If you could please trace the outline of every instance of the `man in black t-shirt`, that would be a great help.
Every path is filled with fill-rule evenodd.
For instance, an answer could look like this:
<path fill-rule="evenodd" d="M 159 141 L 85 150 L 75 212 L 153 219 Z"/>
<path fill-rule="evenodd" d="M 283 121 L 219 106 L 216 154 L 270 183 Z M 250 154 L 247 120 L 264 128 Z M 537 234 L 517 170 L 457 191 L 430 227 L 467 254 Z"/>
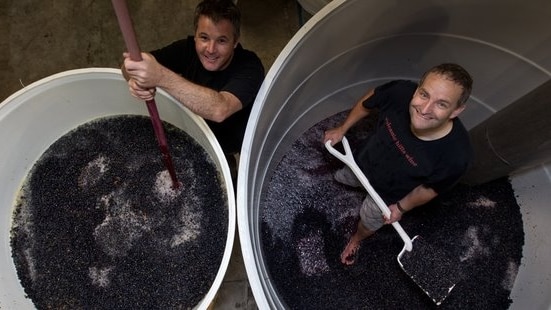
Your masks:
<path fill-rule="evenodd" d="M 131 61 L 128 53 L 124 53 L 124 63 L 122 70 L 129 84 L 131 95 L 144 100 L 153 99 L 157 86 L 166 91 L 184 106 L 205 119 L 229 159 L 240 151 L 247 122 L 255 98 L 264 78 L 264 67 L 255 53 L 244 49 L 239 42 L 240 32 L 240 12 L 232 0 L 203 0 L 196 8 L 194 21 L 195 35 L 175 42 L 163 48 L 147 53 L 142 53 L 143 61 Z"/>
<path fill-rule="evenodd" d="M 371 184 L 388 206 L 391 212 L 390 218 L 384 218 L 377 205 L 368 194 L 360 210 L 360 219 L 357 228 L 341 255 L 341 263 L 349 265 L 353 264 L 362 240 L 370 236 L 382 226 L 400 220 L 405 212 L 428 202 L 454 185 L 467 170 L 473 159 L 473 152 L 467 131 L 457 116 L 463 111 L 472 89 L 472 79 L 467 71 L 457 64 L 441 64 L 426 71 L 418 85 L 410 81 L 393 81 L 380 86 L 370 91 L 358 101 L 341 125 L 325 132 L 324 142 L 338 143 L 350 128 L 374 109 L 379 111 L 377 124 L 374 130 L 366 140 L 355 148 L 354 157 L 358 165 L 370 181 Z M 362 186 L 351 170 L 346 166 L 335 173 L 335 179 L 342 183 L 353 186 Z"/>

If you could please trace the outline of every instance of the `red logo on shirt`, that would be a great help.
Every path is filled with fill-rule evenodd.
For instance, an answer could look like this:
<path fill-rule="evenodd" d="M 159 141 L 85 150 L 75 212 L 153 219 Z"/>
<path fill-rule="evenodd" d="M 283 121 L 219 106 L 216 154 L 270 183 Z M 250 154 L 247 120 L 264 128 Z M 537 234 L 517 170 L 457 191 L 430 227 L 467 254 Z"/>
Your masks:
<path fill-rule="evenodd" d="M 398 138 L 392 127 L 392 124 L 388 118 L 387 116 L 385 119 L 385 125 L 388 132 L 391 138 L 395 145 L 398 150 L 412 166 L 417 167 L 417 164 L 418 165 L 413 157 L 414 156 L 409 155 L 405 147 Z"/>

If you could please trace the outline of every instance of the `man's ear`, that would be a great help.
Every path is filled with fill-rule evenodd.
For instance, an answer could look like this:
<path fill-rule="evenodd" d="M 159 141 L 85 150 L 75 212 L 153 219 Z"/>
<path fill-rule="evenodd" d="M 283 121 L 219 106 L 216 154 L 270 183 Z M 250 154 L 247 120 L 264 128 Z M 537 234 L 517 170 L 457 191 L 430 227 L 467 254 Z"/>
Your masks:
<path fill-rule="evenodd" d="M 462 104 L 454 110 L 450 116 L 450 119 L 452 119 L 456 117 L 461 113 L 463 112 L 466 107 L 466 104 Z"/>

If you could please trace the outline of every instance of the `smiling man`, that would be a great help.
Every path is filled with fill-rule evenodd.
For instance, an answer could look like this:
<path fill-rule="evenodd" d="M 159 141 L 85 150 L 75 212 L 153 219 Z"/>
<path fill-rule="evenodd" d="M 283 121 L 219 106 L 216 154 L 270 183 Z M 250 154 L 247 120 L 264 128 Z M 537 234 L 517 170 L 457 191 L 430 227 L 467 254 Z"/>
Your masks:
<path fill-rule="evenodd" d="M 123 74 L 128 81 L 131 94 L 136 97 L 145 100 L 153 99 L 157 87 L 166 91 L 184 106 L 205 119 L 212 130 L 226 155 L 229 161 L 234 161 L 233 154 L 240 151 L 247 122 L 255 98 L 264 78 L 264 69 L 260 60 L 255 53 L 244 49 L 239 42 L 240 34 L 240 10 L 231 0 L 204 0 L 197 5 L 194 19 L 195 35 L 175 42 L 163 48 L 147 53 L 142 53 L 142 61 L 131 61 L 128 53 L 124 53 Z M 235 162 L 229 162 L 231 167 Z"/>
<path fill-rule="evenodd" d="M 341 255 L 341 263 L 348 265 L 353 264 L 362 240 L 372 235 L 384 225 L 400 220 L 403 214 L 414 208 L 425 204 L 455 185 L 469 167 L 473 159 L 473 152 L 467 131 L 457 116 L 465 109 L 465 104 L 472 90 L 472 78 L 466 70 L 457 64 L 442 64 L 432 68 L 425 73 L 418 84 L 411 81 L 400 80 L 389 82 L 370 91 L 358 101 L 342 124 L 325 132 L 324 143 L 329 140 L 333 145 L 339 142 L 349 129 L 360 120 L 366 117 L 375 109 L 379 112 L 376 126 L 367 139 L 355 147 L 354 158 L 374 188 L 388 206 L 391 212 L 390 218 L 385 218 L 372 198 L 368 194 L 360 209 L 360 218 L 356 231 L 352 236 Z M 335 179 L 341 183 L 356 187 L 362 186 L 351 170 L 346 166 L 335 173 Z"/>

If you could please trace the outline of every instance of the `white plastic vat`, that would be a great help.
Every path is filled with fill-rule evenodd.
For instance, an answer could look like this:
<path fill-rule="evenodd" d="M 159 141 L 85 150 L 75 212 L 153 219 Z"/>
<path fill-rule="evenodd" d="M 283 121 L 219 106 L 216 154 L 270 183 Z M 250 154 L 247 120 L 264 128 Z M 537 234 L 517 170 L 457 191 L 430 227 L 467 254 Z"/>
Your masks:
<path fill-rule="evenodd" d="M 146 105 L 129 95 L 127 84 L 120 73 L 120 69 L 100 68 L 89 68 L 68 71 L 53 75 L 31 84 L 12 95 L 0 104 L 0 139 L 2 146 L 0 153 L 0 240 L 0 309 L 34 309 L 32 301 L 26 297 L 18 278 L 11 255 L 10 234 L 12 215 L 15 199 L 23 181 L 35 162 L 50 145 L 70 130 L 95 118 L 121 114 L 148 115 Z M 183 130 L 197 141 L 212 158 L 225 181 L 224 189 L 228 198 L 228 230 L 223 257 L 215 279 L 206 295 L 195 309 L 207 309 L 212 302 L 222 282 L 228 266 L 233 246 L 236 226 L 236 217 L 234 193 L 230 172 L 224 154 L 210 129 L 202 119 L 183 107 L 163 91 L 159 90 L 156 97 L 157 106 L 161 119 Z"/>

